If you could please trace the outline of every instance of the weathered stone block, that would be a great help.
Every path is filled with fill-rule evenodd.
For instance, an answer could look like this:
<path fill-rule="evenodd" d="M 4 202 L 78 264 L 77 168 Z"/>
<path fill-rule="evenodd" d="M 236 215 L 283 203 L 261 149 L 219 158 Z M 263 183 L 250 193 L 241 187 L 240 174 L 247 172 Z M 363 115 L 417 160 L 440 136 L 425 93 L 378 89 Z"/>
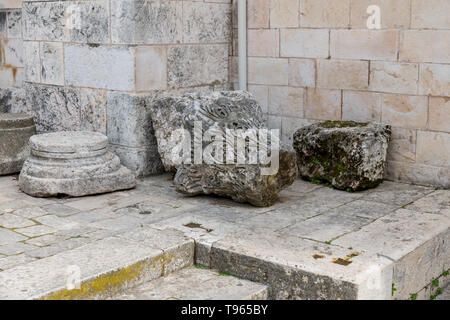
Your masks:
<path fill-rule="evenodd" d="M 314 59 L 289 59 L 289 86 L 310 87 L 315 87 L 316 68 Z"/>
<path fill-rule="evenodd" d="M 306 102 L 304 108 L 305 114 L 305 118 L 311 119 L 322 120 L 341 120 L 341 90 L 335 90 L 312 88 L 306 88 Z"/>
<path fill-rule="evenodd" d="M 399 48 L 399 61 L 416 62 L 445 63 L 450 63 L 450 50 L 448 50 L 448 44 L 450 41 L 450 30 L 403 30 Z"/>
<path fill-rule="evenodd" d="M 25 81 L 32 82 L 40 82 L 41 78 L 40 55 L 40 43 L 36 41 L 24 41 L 23 43 L 25 71 Z"/>
<path fill-rule="evenodd" d="M 69 29 L 67 24 L 69 20 L 67 14 L 67 10 L 70 4 L 68 1 L 58 1 L 56 2 L 24 2 L 22 7 L 23 23 L 23 36 L 24 40 L 64 41 L 69 41 Z"/>
<path fill-rule="evenodd" d="M 248 28 L 269 28 L 270 8 L 270 0 L 248 0 Z M 233 18 L 233 25 L 237 28 L 237 15 L 235 20 Z M 237 14 L 237 10 L 235 9 L 232 11 Z M 237 5 L 237 0 L 233 2 Z"/>
<path fill-rule="evenodd" d="M 438 64 L 423 64 L 420 66 L 419 85 L 419 94 L 427 95 L 442 96 L 450 97 L 450 65 Z"/>
<path fill-rule="evenodd" d="M 105 92 L 101 90 L 83 89 L 55 86 L 41 85 L 28 83 L 25 85 L 27 109 L 30 109 L 35 117 L 36 127 L 39 132 L 45 132 L 71 130 L 92 130 L 102 132 L 106 132 L 106 103 Z"/>
<path fill-rule="evenodd" d="M 191 45 L 187 46 L 178 46 L 170 47 L 168 53 L 168 84 L 170 88 L 193 87 L 203 85 L 215 85 L 222 84 L 228 81 L 228 45 Z"/>
<path fill-rule="evenodd" d="M 59 42 L 41 42 L 40 45 L 41 71 L 41 79 L 43 83 L 47 84 L 60 85 L 64 85 L 64 77 L 63 54 L 63 44 Z"/>
<path fill-rule="evenodd" d="M 22 38 L 22 11 L 20 10 L 15 10 L 11 11 L 7 11 L 7 32 L 8 38 Z"/>
<path fill-rule="evenodd" d="M 329 60 L 321 60 L 317 60 L 317 87 L 321 88 L 336 89 L 349 89 L 362 90 L 367 89 L 368 85 L 369 63 L 365 61 L 337 60 L 333 59 Z"/>
<path fill-rule="evenodd" d="M 429 106 L 429 128 L 432 130 L 442 131 L 450 133 L 450 99 L 443 97 L 430 97 Z"/>
<path fill-rule="evenodd" d="M 190 43 L 220 43 L 229 42 L 231 38 L 231 9 L 229 4 L 223 3 L 208 3 L 184 1 L 183 4 L 183 42 Z"/>
<path fill-rule="evenodd" d="M 27 108 L 25 98 L 25 90 L 22 88 L 0 88 L 0 112 L 17 113 L 26 113 L 31 114 L 31 110 Z"/>
<path fill-rule="evenodd" d="M 30 140 L 31 155 L 26 161 L 19 177 L 19 186 L 22 191 L 32 196 L 39 197 L 46 197 L 59 195 L 80 196 L 133 188 L 136 184 L 134 174 L 120 164 L 120 158 L 108 151 L 108 138 L 99 133 L 77 131 L 79 132 L 60 132 L 37 135 L 33 136 Z"/>
<path fill-rule="evenodd" d="M 14 67 L 24 67 L 23 58 L 23 43 L 22 39 L 3 39 L 0 45 L 1 50 L 3 55 L 2 59 L 4 64 Z"/>
<path fill-rule="evenodd" d="M 346 89 L 343 93 L 342 112 L 342 120 L 351 120 L 359 122 L 370 121 L 377 122 L 381 122 L 381 99 L 382 95 L 377 93 L 366 92 L 356 91 L 346 91 Z"/>
<path fill-rule="evenodd" d="M 184 105 L 176 97 L 166 96 L 167 97 L 156 98 L 151 103 L 150 111 L 153 124 L 154 132 L 158 147 L 158 151 L 165 169 L 168 172 L 176 173 L 178 166 L 173 158 L 174 147 L 182 143 L 183 136 L 174 135 L 175 130 L 183 128 L 183 117 Z"/>
<path fill-rule="evenodd" d="M 384 94 L 382 97 L 382 122 L 405 128 L 425 128 L 427 122 L 428 106 L 428 98 L 424 96 L 390 95 Z"/>
<path fill-rule="evenodd" d="M 349 26 L 350 12 L 350 0 L 304 0 L 300 2 L 300 26 L 303 28 L 345 28 Z"/>
<path fill-rule="evenodd" d="M 258 30 L 248 30 L 248 56 L 255 57 L 279 57 L 279 31 L 271 29 L 260 29 Z"/>
<path fill-rule="evenodd" d="M 411 13 L 412 20 L 411 23 L 411 28 L 418 29 L 450 29 L 450 21 L 449 17 L 450 7 L 450 2 L 446 0 L 430 0 L 426 2 L 419 0 L 412 0 L 411 5 L 412 6 Z"/>
<path fill-rule="evenodd" d="M 19 172 L 22 168 L 23 163 L 29 155 L 28 141 L 30 137 L 36 133 L 36 130 L 32 116 L 21 113 L 17 114 L 13 113 L 0 113 L 0 175 L 11 174 Z"/>
<path fill-rule="evenodd" d="M 331 30 L 330 39 L 330 54 L 332 58 L 345 59 L 381 60 L 392 61 L 397 61 L 397 47 L 398 31 L 394 30 Z"/>
<path fill-rule="evenodd" d="M 418 78 L 418 71 L 419 67 L 417 64 L 390 62 L 372 61 L 370 65 L 370 81 L 369 90 L 392 93 L 413 94 L 417 94 Z"/>
<path fill-rule="evenodd" d="M 281 34 L 280 55 L 283 57 L 314 58 L 329 58 L 329 32 L 325 29 L 281 29 Z"/>
<path fill-rule="evenodd" d="M 288 85 L 288 72 L 289 68 L 288 59 L 272 58 L 248 58 L 248 79 L 249 83 L 253 84 L 272 85 Z"/>
<path fill-rule="evenodd" d="M 130 147 L 140 147 L 156 145 L 156 143 L 150 110 L 150 105 L 148 102 L 149 96 L 110 92 L 107 98 L 107 135 L 110 143 Z"/>
<path fill-rule="evenodd" d="M 0 12 L 0 34 L 2 34 L 6 33 L 7 23 L 7 19 L 6 12 Z"/>
<path fill-rule="evenodd" d="M 117 145 L 111 144 L 110 148 L 120 159 L 122 164 L 133 172 L 134 172 L 137 177 L 141 177 L 151 175 L 159 174 L 164 172 L 164 167 L 161 161 L 161 158 L 158 152 L 156 145 L 149 146 L 136 148 Z"/>
<path fill-rule="evenodd" d="M 229 197 L 238 202 L 248 202 L 256 206 L 270 206 L 276 201 L 279 192 L 284 188 L 292 184 L 297 175 L 297 169 L 295 165 L 295 153 L 281 148 L 278 160 L 279 166 L 273 170 L 267 170 L 269 166 L 274 164 L 274 159 L 267 165 L 250 159 L 249 153 L 243 154 L 246 148 L 238 149 L 239 143 L 235 138 L 245 140 L 246 130 L 263 128 L 263 121 L 260 107 L 250 94 L 238 91 L 236 92 L 215 92 L 210 95 L 204 95 L 196 94 L 183 96 L 177 102 L 183 111 L 183 126 L 195 141 L 197 134 L 195 130 L 196 122 L 201 122 L 203 132 L 214 129 L 216 140 L 218 135 L 225 139 L 230 134 L 234 137 L 232 142 L 227 143 L 227 147 L 216 151 L 209 156 L 214 158 L 213 162 L 205 158 L 199 163 L 194 158 L 194 164 L 187 164 L 185 160 L 178 169 L 174 181 L 177 191 L 192 196 L 202 194 L 215 194 L 221 196 Z M 259 154 L 268 151 L 268 143 L 275 143 L 273 136 L 270 142 L 260 140 L 254 141 Z M 208 148 L 212 147 L 208 140 L 202 140 L 202 154 Z M 245 164 L 236 165 L 235 160 L 243 157 Z M 250 137 L 250 142 L 258 137 Z M 238 129 L 244 132 L 234 131 Z"/>
<path fill-rule="evenodd" d="M 144 46 L 136 47 L 136 73 L 135 78 L 137 91 L 163 90 L 167 88 L 167 47 Z"/>
<path fill-rule="evenodd" d="M 273 87 L 269 87 L 269 102 L 268 113 L 273 115 L 277 115 L 297 117 L 303 117 L 303 112 L 304 88 L 280 87 Z"/>
<path fill-rule="evenodd" d="M 72 14 L 75 18 L 80 20 L 79 25 L 75 25 L 71 30 L 71 39 L 73 42 L 86 43 L 109 43 L 110 39 L 110 17 L 109 2 L 105 0 L 96 0 L 98 1 L 80 2 L 73 5 Z"/>
<path fill-rule="evenodd" d="M 378 186 L 383 180 L 388 145 L 391 133 L 391 126 L 372 123 L 358 123 L 350 121 L 328 121 L 299 129 L 294 135 L 294 148 L 297 153 L 297 160 L 300 177 L 310 180 L 328 181 L 336 188 L 341 189 L 362 190 Z"/>
<path fill-rule="evenodd" d="M 94 46 L 65 44 L 64 49 L 65 75 L 65 84 L 71 86 L 96 88 L 113 90 L 130 91 L 135 89 L 135 57 L 133 48 L 124 47 Z"/>
<path fill-rule="evenodd" d="M 113 0 L 111 3 L 111 34 L 113 43 L 122 44 L 135 43 L 139 44 L 143 43 L 147 44 L 164 43 L 179 43 L 182 39 L 182 1 L 159 1 L 127 0 Z"/>
<path fill-rule="evenodd" d="M 422 131 L 418 131 L 417 133 L 416 162 L 439 167 L 450 168 L 450 133 L 438 132 Z"/>
<path fill-rule="evenodd" d="M 295 0 L 270 0 L 270 28 L 277 28 L 298 27 L 299 23 L 299 1 Z"/>

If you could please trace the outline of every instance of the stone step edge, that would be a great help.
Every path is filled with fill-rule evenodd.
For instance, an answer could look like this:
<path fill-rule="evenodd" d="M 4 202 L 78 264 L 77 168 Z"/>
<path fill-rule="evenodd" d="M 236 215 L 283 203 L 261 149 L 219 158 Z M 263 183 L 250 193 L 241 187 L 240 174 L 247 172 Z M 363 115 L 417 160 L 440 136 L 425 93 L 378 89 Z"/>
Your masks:
<path fill-rule="evenodd" d="M 267 264 L 274 268 L 281 267 L 291 268 L 292 272 L 296 270 L 304 273 L 311 274 L 311 270 L 292 267 L 279 262 L 276 263 L 257 256 L 244 255 L 240 252 L 229 250 L 215 246 L 220 240 L 209 243 L 204 243 L 196 241 L 196 259 L 195 263 L 198 263 L 197 256 L 201 251 L 201 265 L 213 269 L 247 280 L 267 285 L 269 288 L 269 299 L 274 299 L 275 289 L 272 283 L 256 278 L 246 277 L 244 272 L 240 272 L 239 268 L 233 270 L 229 265 L 219 263 L 217 256 L 221 256 L 228 255 L 235 263 L 235 265 L 240 265 L 238 261 L 244 257 Z M 365 279 L 334 279 L 345 285 L 353 287 L 356 292 L 356 299 L 376 299 L 394 299 L 395 297 L 391 295 L 392 289 L 391 287 L 393 275 L 393 268 L 410 254 L 421 248 L 421 246 L 431 242 L 440 236 L 445 234 L 448 231 L 443 231 L 403 256 L 395 261 L 389 258 L 389 263 L 380 268 L 377 275 L 372 277 L 374 279 L 381 280 L 383 287 L 375 291 L 376 296 L 375 298 L 371 292 L 367 297 L 365 292 L 360 292 L 367 289 L 368 284 Z M 450 272 L 449 265 L 443 274 L 436 274 L 434 280 L 443 280 L 440 284 L 441 287 L 450 284 L 450 277 L 447 272 Z M 423 299 L 425 292 L 429 292 L 433 286 L 432 282 L 423 283 L 423 287 L 414 295 Z M 329 275 L 317 273 L 317 277 L 329 278 Z M 205 252 L 208 256 L 207 266 L 205 263 Z M 389 295 L 385 294 L 389 290 Z M 390 281 L 387 281 L 389 277 Z"/>
<path fill-rule="evenodd" d="M 212 269 L 205 266 L 193 264 L 195 265 L 186 267 L 156 279 L 151 280 L 143 285 L 154 285 L 155 281 L 160 286 L 159 280 L 166 280 L 163 278 L 170 278 L 173 276 L 177 276 L 181 278 L 177 282 L 177 286 L 179 284 L 183 293 L 190 286 L 182 285 L 193 279 L 183 277 L 185 272 L 192 272 L 197 274 L 201 274 L 206 272 L 216 277 L 226 278 L 227 281 L 232 283 L 227 283 L 225 287 L 238 289 L 241 296 L 238 298 L 233 298 L 240 300 L 267 300 L 269 287 L 267 285 L 247 280 L 225 273 L 220 272 L 216 269 Z M 254 286 L 250 292 L 242 292 L 240 285 L 235 285 L 238 280 L 243 286 Z M 131 292 L 135 292 L 139 285 L 138 286 L 130 288 L 130 291 L 127 290 L 123 292 L 125 296 Z M 217 279 L 207 279 L 202 285 L 207 285 L 208 282 L 213 282 Z M 185 298 L 189 300 L 198 300 L 187 294 Z M 223 296 L 216 295 L 213 299 L 216 300 L 222 300 Z M 121 294 L 114 296 L 111 299 L 121 299 Z M 153 286 L 153 290 L 158 290 L 160 287 Z M 169 287 L 173 286 L 173 283 L 168 282 Z"/>
<path fill-rule="evenodd" d="M 94 276 L 83 278 L 80 284 L 80 289 L 73 289 L 59 288 L 31 298 L 33 300 L 77 300 L 102 299 L 117 294 L 126 289 L 156 279 L 190 266 L 194 265 L 194 254 L 195 246 L 193 241 L 186 243 L 182 246 L 165 250 L 160 254 L 148 257 L 131 264 L 121 266 L 112 270 L 106 270 L 101 272 Z M 186 263 L 181 264 L 173 263 L 179 259 L 183 259 L 183 250 L 187 248 L 191 256 Z M 161 273 L 157 272 L 155 277 L 155 272 L 160 267 Z"/>

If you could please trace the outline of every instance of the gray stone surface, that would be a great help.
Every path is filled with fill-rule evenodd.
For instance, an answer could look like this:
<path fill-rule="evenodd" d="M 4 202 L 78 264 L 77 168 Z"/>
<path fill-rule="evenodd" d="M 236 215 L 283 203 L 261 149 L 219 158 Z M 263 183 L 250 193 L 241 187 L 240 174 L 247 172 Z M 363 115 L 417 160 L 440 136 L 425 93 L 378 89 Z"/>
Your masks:
<path fill-rule="evenodd" d="M 0 112 L 17 113 L 27 113 L 31 114 L 30 109 L 28 109 L 26 105 L 25 92 L 24 88 L 0 88 Z"/>
<path fill-rule="evenodd" d="M 0 175 L 10 174 L 20 172 L 20 171 L 25 160 L 29 155 L 30 151 L 28 145 L 29 138 L 36 133 L 33 117 L 29 115 L 21 113 L 18 114 L 14 113 L 0 113 Z"/>
<path fill-rule="evenodd" d="M 228 59 L 229 47 L 226 45 L 196 45 L 174 46 L 170 47 L 168 51 L 168 84 L 169 88 L 176 88 L 195 87 L 205 85 L 213 86 L 223 84 L 228 81 Z"/>
<path fill-rule="evenodd" d="M 46 197 L 60 195 L 79 196 L 116 191 L 135 187 L 135 177 L 133 173 L 121 165 L 117 156 L 108 151 L 108 141 L 107 137 L 99 133 L 80 131 L 62 132 L 37 135 L 30 139 L 31 155 L 26 161 L 19 177 L 19 185 L 22 191 L 30 195 L 38 197 Z"/>
<path fill-rule="evenodd" d="M 35 118 L 36 126 L 38 132 L 67 131 L 76 130 L 91 130 L 106 133 L 106 95 L 105 91 L 80 88 L 72 88 L 56 86 L 27 83 L 25 86 L 27 107 L 31 110 Z"/>
<path fill-rule="evenodd" d="M 135 83 L 134 75 L 135 71 L 134 69 L 135 57 L 133 48 L 122 46 L 114 46 L 114 47 L 82 45 L 66 44 L 64 48 L 65 80 L 65 84 L 69 86 L 83 87 L 104 89 L 126 91 L 130 91 L 134 90 Z"/>
<path fill-rule="evenodd" d="M 109 43 L 110 39 L 110 24 L 109 19 L 110 15 L 109 8 L 109 1 L 103 0 L 92 2 L 82 2 L 76 3 L 77 17 L 81 21 L 80 25 L 71 30 L 71 38 L 72 42 L 87 43 Z"/>
<path fill-rule="evenodd" d="M 328 121 L 301 128 L 294 135 L 293 145 L 297 153 L 297 159 L 300 177 L 307 179 L 330 182 L 335 188 L 341 189 L 362 190 L 375 187 L 380 184 L 383 179 L 386 162 L 388 144 L 390 140 L 391 130 L 390 126 L 372 123 L 358 123 L 350 121 Z"/>
<path fill-rule="evenodd" d="M 5 291 L 19 298 L 41 297 L 64 288 L 67 282 L 67 265 L 78 265 L 88 292 L 84 299 L 112 297 L 119 293 L 126 294 L 138 285 L 166 274 L 162 271 L 187 266 L 193 263 L 212 266 L 227 274 L 269 285 L 269 297 L 284 299 L 411 299 L 412 294 L 416 299 L 427 299 L 436 294 L 438 288 L 430 282 L 439 279 L 438 287 L 445 288 L 450 278 L 443 275 L 443 271 L 450 269 L 449 253 L 449 191 L 385 181 L 379 187 L 358 193 L 348 193 L 297 179 L 292 186 L 280 192 L 279 199 L 271 208 L 261 208 L 234 202 L 230 199 L 204 196 L 188 198 L 176 192 L 170 174 L 138 179 L 136 189 L 79 198 L 34 198 L 19 191 L 17 176 L 0 176 L 0 215 L 14 215 L 32 221 L 38 219 L 53 225 L 36 228 L 32 226 L 18 229 L 0 227 L 0 246 L 4 253 L 24 252 L 17 255 L 0 255 L 0 283 L 5 284 Z M 323 243 L 320 232 L 310 233 L 311 240 L 298 235 L 289 235 L 283 231 L 326 215 L 333 215 L 333 219 L 322 225 L 323 230 L 333 229 L 335 225 L 346 224 L 347 218 L 360 217 L 371 220 L 367 225 L 339 236 L 329 244 Z M 93 285 L 104 283 L 119 283 L 102 293 L 92 291 Z M 73 293 L 61 292 L 51 298 L 81 298 Z M 195 298 L 191 291 L 180 288 L 179 294 Z M 219 296 L 227 294 L 228 281 L 221 289 Z M 125 275 L 125 282 L 118 281 L 117 275 Z M 155 250 L 165 255 L 152 256 Z M 18 233 L 29 228 L 27 235 Z M 70 220 L 77 224 L 65 224 Z"/>
<path fill-rule="evenodd" d="M 119 157 L 123 165 L 135 172 L 137 176 L 143 176 L 151 174 L 161 173 L 164 171 L 158 151 L 157 146 L 151 113 L 151 100 L 152 96 L 110 92 L 107 98 L 107 135 L 111 144 L 111 148 Z"/>
<path fill-rule="evenodd" d="M 112 297 L 112 299 L 121 300 L 221 300 L 266 300 L 268 291 L 267 286 L 236 278 L 231 276 L 223 275 L 214 270 L 207 270 L 193 267 L 181 270 L 166 277 L 160 278 L 130 289 L 125 292 Z"/>
<path fill-rule="evenodd" d="M 155 98 L 151 103 L 150 109 L 153 126 L 154 135 L 156 139 L 159 153 L 166 172 L 176 173 L 178 166 L 173 159 L 172 154 L 175 148 L 174 147 L 181 144 L 183 140 L 183 136 L 173 134 L 175 130 L 183 128 L 183 117 L 184 105 L 175 97 L 167 96 L 165 97 Z"/>
<path fill-rule="evenodd" d="M 111 25 L 112 39 L 113 43 L 121 44 L 138 43 L 152 44 L 159 43 L 176 43 L 182 41 L 182 9 L 183 3 L 179 1 L 159 1 L 127 0 L 113 0 L 111 3 Z"/>
<path fill-rule="evenodd" d="M 212 43 L 226 43 L 230 41 L 231 37 L 231 9 L 229 4 L 225 3 L 221 4 L 212 3 L 184 2 L 183 23 L 184 41 L 190 43 Z"/>
<path fill-rule="evenodd" d="M 183 109 L 183 128 L 190 134 L 191 140 L 195 141 L 197 134 L 194 129 L 197 123 L 202 123 L 202 134 L 209 130 L 214 130 L 214 134 L 220 134 L 224 142 L 230 131 L 235 140 L 220 151 L 222 159 L 212 161 L 204 158 L 200 164 L 187 164 L 185 158 L 178 169 L 174 179 L 177 191 L 192 196 L 203 194 L 215 194 L 220 196 L 229 197 L 238 202 L 248 202 L 256 206 L 264 207 L 273 205 L 282 189 L 292 184 L 297 176 L 297 168 L 295 162 L 295 153 L 287 149 L 279 149 L 279 168 L 267 174 L 262 171 L 274 163 L 267 165 L 256 162 L 254 164 L 250 163 L 249 156 L 245 152 L 245 146 L 239 151 L 238 138 L 245 142 L 244 131 L 263 129 L 263 124 L 261 108 L 250 93 L 239 91 L 215 92 L 208 95 L 198 94 L 184 95 L 173 102 L 172 110 L 176 114 Z M 257 152 L 268 152 L 268 143 L 275 143 L 256 140 L 257 131 L 254 131 L 255 137 L 249 139 L 256 144 Z M 226 160 L 231 153 L 234 161 L 240 157 L 245 158 L 245 164 L 226 164 Z M 202 143 L 203 158 L 206 148 L 211 148 L 213 144 L 203 138 Z M 163 131 L 167 132 L 181 129 L 169 124 Z M 189 155 L 190 161 L 195 163 L 196 159 Z"/>
<path fill-rule="evenodd" d="M 7 32 L 8 38 L 22 38 L 22 10 L 12 10 L 7 12 Z"/>
<path fill-rule="evenodd" d="M 71 2 L 66 1 L 50 2 L 38 2 L 35 1 L 31 2 L 23 2 L 22 6 L 23 24 L 23 36 L 24 40 L 34 40 L 65 41 L 69 41 L 69 29 L 67 25 L 68 19 L 66 19 L 66 11 Z"/>

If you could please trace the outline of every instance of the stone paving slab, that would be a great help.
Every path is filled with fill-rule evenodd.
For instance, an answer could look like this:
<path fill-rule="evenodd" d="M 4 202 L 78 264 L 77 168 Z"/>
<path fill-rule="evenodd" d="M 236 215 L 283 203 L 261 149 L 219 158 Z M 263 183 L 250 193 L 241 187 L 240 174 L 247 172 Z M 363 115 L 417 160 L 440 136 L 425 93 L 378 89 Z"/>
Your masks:
<path fill-rule="evenodd" d="M 38 260 L 0 272 L 0 299 L 35 299 L 40 298 L 61 299 L 70 298 L 75 299 L 104 298 L 117 292 L 125 287 L 136 285 L 142 282 L 161 277 L 169 267 L 174 272 L 176 267 L 182 268 L 193 264 L 194 249 L 192 240 L 172 236 L 172 251 L 157 249 L 147 243 L 140 243 L 116 237 L 111 237 L 71 250 L 59 253 L 53 256 Z M 66 290 L 68 278 L 69 267 L 75 267 L 79 272 L 81 283 L 81 290 Z M 152 230 L 160 235 L 163 240 L 165 231 Z"/>
<path fill-rule="evenodd" d="M 134 245 L 167 254 L 172 257 L 162 275 L 194 263 L 218 268 L 223 271 L 264 283 L 274 284 L 269 291 L 270 297 L 307 299 L 318 298 L 364 298 L 409 299 L 412 295 L 427 300 L 433 293 L 429 284 L 449 268 L 450 191 L 386 181 L 376 189 L 355 193 L 343 192 L 297 179 L 290 188 L 281 192 L 278 202 L 270 208 L 258 208 L 221 198 L 206 196 L 188 198 L 176 192 L 168 174 L 138 180 L 136 189 L 88 197 L 35 199 L 19 191 L 16 176 L 0 176 L 0 221 L 5 225 L 0 225 L 0 274 L 20 291 L 27 285 L 32 292 L 47 280 L 44 275 L 50 267 L 59 270 L 54 276 L 63 277 L 63 259 L 57 257 L 81 255 L 85 249 L 101 250 L 95 245 L 108 238 L 126 242 L 129 251 Z M 27 277 L 34 269 L 33 283 L 16 280 Z M 125 268 L 128 260 L 118 261 L 115 268 Z M 103 246 L 114 255 L 121 255 L 111 246 Z M 45 267 L 50 260 L 62 266 Z M 449 281 L 441 277 L 441 286 Z M 355 251 L 357 256 L 348 259 Z M 108 271 L 107 263 L 101 265 Z M 32 267 L 42 264 L 41 269 Z M 44 283 L 41 289 L 48 289 Z"/>
<path fill-rule="evenodd" d="M 171 275 L 145 283 L 135 288 L 128 290 L 124 293 L 114 296 L 113 299 L 122 300 L 266 300 L 268 291 L 267 286 L 223 274 L 213 270 L 207 270 L 192 267 L 171 274 Z"/>

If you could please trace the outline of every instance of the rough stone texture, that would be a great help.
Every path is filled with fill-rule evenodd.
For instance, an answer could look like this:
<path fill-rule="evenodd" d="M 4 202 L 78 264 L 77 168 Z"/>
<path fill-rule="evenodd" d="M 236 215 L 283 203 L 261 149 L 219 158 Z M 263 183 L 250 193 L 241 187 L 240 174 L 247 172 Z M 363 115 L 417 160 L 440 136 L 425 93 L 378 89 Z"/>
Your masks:
<path fill-rule="evenodd" d="M 36 130 L 32 116 L 21 113 L 18 114 L 14 113 L 0 113 L 0 175 L 10 174 L 20 172 L 23 164 L 29 155 L 30 151 L 28 145 L 29 138 L 36 133 Z"/>
<path fill-rule="evenodd" d="M 163 43 L 175 43 L 182 40 L 182 7 L 183 3 L 180 1 L 170 1 L 117 0 L 113 0 L 111 4 L 111 15 L 112 39 L 113 43 L 144 43 L 148 44 Z"/>
<path fill-rule="evenodd" d="M 294 135 L 294 147 L 297 153 L 297 159 L 300 177 L 310 180 L 328 181 L 336 188 L 341 189 L 362 190 L 378 186 L 383 179 L 388 145 L 391 134 L 391 126 L 372 123 L 359 123 L 348 121 L 329 121 L 300 128 Z"/>
<path fill-rule="evenodd" d="M 167 96 L 166 97 L 156 98 L 152 103 L 150 110 L 152 117 L 154 131 L 159 153 L 166 172 L 176 173 L 178 166 L 174 161 L 172 155 L 175 146 L 181 144 L 183 137 L 178 135 L 174 135 L 173 132 L 178 129 L 183 128 L 183 116 L 184 104 L 180 103 L 180 98 Z"/>
<path fill-rule="evenodd" d="M 117 156 L 108 151 L 108 142 L 107 137 L 99 133 L 87 132 L 61 132 L 37 135 L 30 139 L 31 156 L 27 160 L 19 177 L 19 186 L 21 190 L 30 195 L 38 197 L 46 197 L 59 195 L 80 196 L 133 188 L 135 184 L 135 176 L 127 169 L 120 165 L 120 161 Z"/>
<path fill-rule="evenodd" d="M 27 110 L 30 109 L 35 118 L 37 130 L 41 132 L 84 130 L 91 130 L 106 133 L 106 91 L 81 88 L 73 88 L 56 86 L 42 85 L 31 83 L 27 83 L 25 86 Z"/>
<path fill-rule="evenodd" d="M 26 105 L 25 94 L 25 90 L 21 88 L 0 88 L 0 112 L 23 113 L 31 113 L 29 109 L 28 109 Z"/>
<path fill-rule="evenodd" d="M 265 300 L 267 297 L 267 286 L 240 279 L 230 276 L 222 275 L 218 272 L 214 270 L 206 270 L 193 267 L 181 270 L 168 276 L 145 283 L 113 297 L 114 300 L 215 300 Z"/>
<path fill-rule="evenodd" d="M 224 83 L 228 80 L 228 45 L 214 45 L 202 46 L 190 45 L 188 46 L 174 46 L 169 48 L 168 55 L 168 84 L 170 88 L 182 87 L 192 87 L 204 85 L 214 85 Z"/>
<path fill-rule="evenodd" d="M 178 191 L 187 195 L 212 194 L 229 197 L 238 202 L 249 202 L 256 206 L 270 206 L 276 201 L 279 192 L 284 188 L 292 184 L 297 175 L 297 169 L 295 165 L 295 152 L 281 149 L 279 153 L 279 168 L 276 172 L 266 175 L 262 174 L 262 168 L 267 165 L 255 164 L 250 164 L 247 157 L 245 165 L 224 164 L 227 154 L 233 153 L 233 159 L 239 155 L 236 149 L 236 142 L 224 149 L 223 160 L 210 165 L 203 161 L 202 164 L 182 164 L 178 169 L 174 181 Z M 183 126 L 190 134 L 194 141 L 194 122 L 201 122 L 203 133 L 210 129 L 220 133 L 225 140 L 226 134 L 226 129 L 258 129 L 263 128 L 261 108 L 249 93 L 237 91 L 233 92 L 216 92 L 209 95 L 194 94 L 181 97 L 177 102 L 179 110 L 183 109 Z M 267 152 L 268 145 L 256 141 L 258 150 Z M 238 139 L 243 137 L 236 131 L 233 137 Z M 208 142 L 203 141 L 203 150 L 208 146 Z"/>
<path fill-rule="evenodd" d="M 117 276 L 116 269 L 122 275 L 143 275 L 129 271 L 144 270 L 144 283 L 163 275 L 162 268 L 173 271 L 176 266 L 184 267 L 194 263 L 218 268 L 223 272 L 269 285 L 269 297 L 300 299 L 350 298 L 355 299 L 410 299 L 412 294 L 417 293 L 417 299 L 429 299 L 438 289 L 430 284 L 432 279 L 439 278 L 439 286 L 444 287 L 450 278 L 442 276 L 442 272 L 450 268 L 448 252 L 450 217 L 450 191 L 385 181 L 379 187 L 359 193 L 350 193 L 310 183 L 300 179 L 280 193 L 279 201 L 271 208 L 259 208 L 218 197 L 199 197 L 187 198 L 176 192 L 169 174 L 138 179 L 136 189 L 79 198 L 34 198 L 19 191 L 16 176 L 0 176 L 0 216 L 6 215 L 5 223 L 18 223 L 11 220 L 11 215 L 26 218 L 29 224 L 37 220 L 45 224 L 17 229 L 0 227 L 0 251 L 9 254 L 0 256 L 0 279 L 15 279 L 10 282 L 0 281 L 6 288 L 0 287 L 0 298 L 27 298 L 46 295 L 66 285 L 68 265 L 78 265 L 81 269 L 82 281 L 89 278 L 93 280 L 85 282 L 89 292 L 84 298 L 97 298 L 89 284 L 99 284 L 95 279 L 103 280 L 105 274 Z M 305 239 L 297 227 L 315 217 L 334 215 L 334 220 L 328 219 L 321 229 L 337 231 L 340 226 L 364 217 L 371 220 L 361 230 L 349 231 L 342 229 L 336 239 L 331 242 L 323 243 L 321 230 L 307 234 L 312 239 Z M 126 293 L 138 284 L 135 276 L 111 289 L 115 293 Z M 194 298 L 198 295 L 188 288 L 180 290 L 179 295 Z M 142 269 L 128 268 L 135 262 L 144 260 L 148 257 Z M 335 258 L 349 259 L 350 264 L 344 265 L 333 262 Z M 153 256 L 154 250 L 164 251 L 165 255 Z M 111 297 L 108 286 L 101 297 Z M 392 282 L 398 290 L 392 295 Z M 25 251 L 18 255 L 8 255 L 19 251 Z"/>
<path fill-rule="evenodd" d="M 159 153 L 158 154 L 157 143 L 151 112 L 153 108 L 151 102 L 153 95 L 138 95 L 112 92 L 107 95 L 107 135 L 111 144 L 111 147 L 121 160 L 126 167 L 135 172 L 137 176 L 141 176 L 151 174 L 162 173 L 163 169 Z M 163 120 L 168 122 L 168 119 Z"/>

